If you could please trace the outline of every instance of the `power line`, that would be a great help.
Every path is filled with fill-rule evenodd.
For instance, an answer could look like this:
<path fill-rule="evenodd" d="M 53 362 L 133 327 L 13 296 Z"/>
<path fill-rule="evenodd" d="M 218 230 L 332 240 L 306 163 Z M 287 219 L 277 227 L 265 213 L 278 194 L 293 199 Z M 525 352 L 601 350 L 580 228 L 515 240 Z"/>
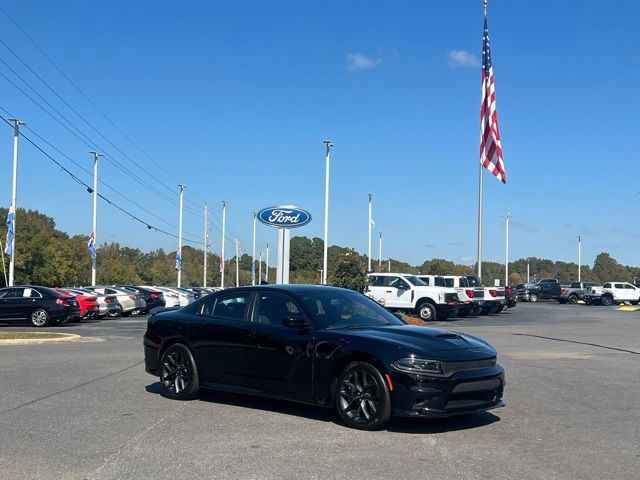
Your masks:
<path fill-rule="evenodd" d="M 111 200 L 103 194 L 98 193 L 97 196 L 132 219 L 146 226 L 147 228 L 174 238 L 178 238 L 178 236 L 172 233 L 155 226 L 154 226 L 135 215 Z M 91 187 L 58 161 L 30 138 L 20 131 L 20 136 L 53 162 L 62 170 L 66 173 L 77 183 L 85 187 L 87 191 L 91 190 Z M 183 240 L 189 243 L 205 245 L 203 241 L 193 239 L 185 237 Z M 11 126 L 10 120 L 0 117 L 7 125 Z"/>

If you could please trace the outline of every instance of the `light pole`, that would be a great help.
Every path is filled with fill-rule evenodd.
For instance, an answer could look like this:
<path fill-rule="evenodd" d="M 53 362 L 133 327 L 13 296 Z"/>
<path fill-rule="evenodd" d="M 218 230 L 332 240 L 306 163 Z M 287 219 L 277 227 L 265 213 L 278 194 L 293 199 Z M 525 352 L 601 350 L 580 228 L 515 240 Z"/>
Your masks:
<path fill-rule="evenodd" d="M 236 287 L 239 287 L 239 256 L 238 258 L 239 253 L 238 240 L 239 239 L 235 238 L 235 265 L 236 283 Z"/>
<path fill-rule="evenodd" d="M 17 181 L 18 159 L 18 149 L 19 127 L 21 125 L 25 125 L 25 122 L 14 118 L 9 119 L 9 121 L 14 123 L 13 163 L 12 188 L 12 199 L 11 206 L 13 209 L 13 216 L 9 227 L 13 233 L 13 235 L 10 240 L 11 245 L 6 247 L 10 248 L 10 254 L 9 273 L 8 286 L 14 286 L 14 273 L 15 251 L 16 220 L 17 206 Z"/>
<path fill-rule="evenodd" d="M 208 207 L 205 201 L 204 208 L 204 247 L 203 270 L 203 287 L 207 287 L 207 267 L 208 245 Z"/>
<path fill-rule="evenodd" d="M 258 275 L 258 280 L 261 281 L 262 275 L 262 252 L 263 251 L 259 252 L 259 258 Z"/>
<path fill-rule="evenodd" d="M 367 271 L 371 272 L 371 264 L 372 264 L 371 260 L 372 226 L 372 198 L 373 194 L 369 193 L 368 214 L 368 266 Z"/>
<path fill-rule="evenodd" d="M 93 221 L 92 225 L 93 241 L 94 249 L 97 244 L 97 205 L 98 183 L 98 158 L 104 155 L 96 151 L 90 151 L 89 153 L 93 155 L 93 195 Z M 91 285 L 96 286 L 96 264 L 97 262 L 96 255 L 92 255 L 92 264 Z"/>
<path fill-rule="evenodd" d="M 225 261 L 225 240 L 226 218 L 226 210 L 227 202 L 223 200 L 222 203 L 222 230 L 221 249 L 220 268 L 221 276 L 221 280 L 220 287 L 224 288 Z"/>
<path fill-rule="evenodd" d="M 529 258 L 527 258 L 527 283 L 530 283 L 530 267 Z"/>
<path fill-rule="evenodd" d="M 331 141 L 327 140 L 323 142 L 326 146 L 325 169 L 325 201 L 324 224 L 324 237 L 323 260 L 323 273 L 322 284 L 327 284 L 328 247 L 328 226 L 329 204 L 329 185 L 330 163 L 330 150 L 333 145 Z"/>
<path fill-rule="evenodd" d="M 179 209 L 178 242 L 178 246 L 176 266 L 177 270 L 177 285 L 179 289 L 181 286 L 181 281 L 182 259 L 181 255 L 182 249 L 182 235 L 183 213 L 183 198 L 185 185 L 179 184 L 178 186 L 180 190 L 179 195 Z"/>
<path fill-rule="evenodd" d="M 269 274 L 269 245 L 267 242 L 266 247 L 266 253 L 265 272 L 265 280 L 268 284 Z"/>
<path fill-rule="evenodd" d="M 581 282 L 581 236 L 578 236 L 578 282 Z"/>
<path fill-rule="evenodd" d="M 505 237 L 506 235 L 505 242 L 505 287 L 509 285 L 509 223 L 511 216 L 509 210 L 505 217 Z"/>
<path fill-rule="evenodd" d="M 255 276 L 255 272 L 256 250 L 256 224 L 257 216 L 256 212 L 253 212 L 253 234 L 252 257 L 252 266 L 251 270 L 252 280 L 252 285 L 256 285 Z"/>
<path fill-rule="evenodd" d="M 382 270 L 381 264 L 382 260 L 382 232 L 379 232 L 379 246 L 378 265 L 378 271 L 381 272 Z"/>

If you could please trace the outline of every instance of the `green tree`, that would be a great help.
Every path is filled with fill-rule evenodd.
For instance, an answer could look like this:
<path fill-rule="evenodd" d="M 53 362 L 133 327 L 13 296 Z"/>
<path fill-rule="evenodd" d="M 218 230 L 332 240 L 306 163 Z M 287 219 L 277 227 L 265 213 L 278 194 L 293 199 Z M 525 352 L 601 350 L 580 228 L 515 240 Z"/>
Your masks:
<path fill-rule="evenodd" d="M 336 260 L 334 269 L 332 271 L 329 279 L 329 283 L 334 286 L 354 290 L 363 293 L 367 286 L 366 269 L 365 263 L 359 255 L 348 252 Z"/>

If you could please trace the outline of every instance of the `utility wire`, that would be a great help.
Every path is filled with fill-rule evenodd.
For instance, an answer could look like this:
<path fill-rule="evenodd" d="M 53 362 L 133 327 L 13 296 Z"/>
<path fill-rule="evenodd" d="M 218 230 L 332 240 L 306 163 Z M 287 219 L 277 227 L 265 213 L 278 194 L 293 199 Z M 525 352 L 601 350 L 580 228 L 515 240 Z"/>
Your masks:
<path fill-rule="evenodd" d="M 179 236 L 150 224 L 111 200 L 103 194 L 97 193 L 97 196 L 132 219 L 146 226 L 147 228 L 174 238 L 178 238 Z M 88 190 L 92 189 L 89 185 L 78 177 L 71 171 L 58 161 L 30 138 L 22 132 L 19 132 L 20 136 L 53 162 L 63 171 L 69 175 L 75 182 L 83 186 Z M 183 237 L 183 241 L 200 245 L 200 244 L 204 245 L 204 242 L 186 237 Z M 13 128 L 13 126 L 9 120 L 3 117 L 0 117 L 8 125 Z"/>

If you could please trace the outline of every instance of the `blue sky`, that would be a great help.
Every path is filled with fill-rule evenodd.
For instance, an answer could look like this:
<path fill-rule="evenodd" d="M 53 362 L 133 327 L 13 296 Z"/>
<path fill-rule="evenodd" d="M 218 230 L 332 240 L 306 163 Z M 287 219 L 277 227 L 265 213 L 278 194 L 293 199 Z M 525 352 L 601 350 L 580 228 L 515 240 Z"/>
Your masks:
<path fill-rule="evenodd" d="M 246 253 L 251 251 L 252 212 L 269 205 L 296 204 L 311 211 L 314 221 L 295 233 L 322 237 L 324 189 L 324 138 L 332 139 L 330 242 L 367 252 L 367 193 L 374 193 L 374 240 L 383 231 L 383 255 L 418 263 L 433 256 L 467 264 L 475 261 L 482 14 L 479 1 L 203 2 L 51 2 L 27 0 L 0 4 L 107 115 L 149 155 L 143 154 L 105 120 L 0 11 L 0 37 L 108 139 L 143 168 L 136 167 L 71 112 L 0 45 L 0 56 L 101 148 L 165 194 L 177 199 L 177 182 L 186 184 L 185 236 L 202 238 L 203 220 L 199 213 L 206 198 L 213 211 L 212 250 L 220 251 L 220 200 L 228 200 L 228 234 L 239 237 Z M 596 254 L 605 250 L 625 264 L 640 265 L 638 210 L 640 199 L 638 176 L 640 86 L 640 3 L 633 1 L 516 2 L 489 0 L 489 21 L 498 105 L 508 184 L 485 176 L 485 260 L 504 260 L 504 213 L 512 211 L 511 258 L 534 256 L 570 261 L 576 258 L 576 236 L 583 235 L 583 261 L 591 264 Z M 91 231 L 91 196 L 24 141 L 21 145 L 18 204 L 53 216 L 60 228 L 73 234 Z M 92 167 L 88 149 L 5 80 L 0 77 L 0 105 L 79 163 Z M 109 159 L 101 159 L 100 177 L 158 216 L 152 216 L 101 186 L 101 191 L 153 225 L 176 231 L 178 208 L 118 170 Z M 97 241 L 115 241 L 145 249 L 175 249 L 176 240 L 148 230 L 101 201 Z M 8 126 L 0 136 L 0 200 L 5 207 L 10 201 L 12 133 Z M 258 227 L 258 247 L 275 243 L 275 230 Z M 91 178 L 60 155 L 51 153 L 89 184 Z M 15 79 L 4 64 L 0 72 Z"/>

